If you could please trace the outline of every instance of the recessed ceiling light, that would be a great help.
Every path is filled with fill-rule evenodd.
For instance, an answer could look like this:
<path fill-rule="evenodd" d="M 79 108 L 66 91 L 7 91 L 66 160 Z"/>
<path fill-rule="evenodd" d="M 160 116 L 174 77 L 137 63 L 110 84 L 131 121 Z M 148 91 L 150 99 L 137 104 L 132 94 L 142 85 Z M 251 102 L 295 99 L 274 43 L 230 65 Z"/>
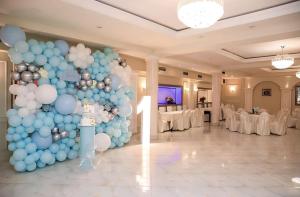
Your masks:
<path fill-rule="evenodd" d="M 248 28 L 252 29 L 256 27 L 255 25 L 252 25 L 248 26 Z"/>
<path fill-rule="evenodd" d="M 292 181 L 292 182 L 300 184 L 300 178 L 299 177 L 295 177 L 291 179 Z"/>
<path fill-rule="evenodd" d="M 101 29 L 102 27 L 103 26 L 98 26 L 95 28 Z"/>

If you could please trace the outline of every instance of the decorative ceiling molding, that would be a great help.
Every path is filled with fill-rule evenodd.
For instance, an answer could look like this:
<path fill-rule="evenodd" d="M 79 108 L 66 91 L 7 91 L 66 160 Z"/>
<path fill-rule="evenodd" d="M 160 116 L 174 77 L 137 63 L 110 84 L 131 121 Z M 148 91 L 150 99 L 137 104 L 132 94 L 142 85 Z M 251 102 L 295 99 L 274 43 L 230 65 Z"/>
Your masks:
<path fill-rule="evenodd" d="M 134 16 L 147 21 L 155 24 L 173 31 L 175 32 L 179 32 L 192 28 L 187 27 L 183 28 L 176 28 L 169 25 L 165 24 L 161 22 L 147 17 L 133 12 L 116 5 L 115 5 L 104 0 L 94 0 L 100 3 L 110 7 Z M 262 8 L 246 12 L 230 16 L 219 19 L 218 21 L 224 21 L 230 19 L 232 19 L 247 15 L 252 14 L 263 11 L 271 9 L 280 7 L 286 5 L 296 2 L 300 1 L 300 0 L 292 0 L 287 2 L 278 4 L 275 5 Z"/>
<path fill-rule="evenodd" d="M 233 52 L 227 49 L 223 48 L 222 49 L 218 51 L 218 53 L 227 57 L 244 63 L 248 63 L 260 61 L 265 61 L 270 60 L 278 54 L 273 54 L 269 55 L 261 56 L 245 57 L 235 52 Z M 300 52 L 295 52 L 297 53 L 287 53 L 291 56 L 295 58 L 300 58 Z"/>

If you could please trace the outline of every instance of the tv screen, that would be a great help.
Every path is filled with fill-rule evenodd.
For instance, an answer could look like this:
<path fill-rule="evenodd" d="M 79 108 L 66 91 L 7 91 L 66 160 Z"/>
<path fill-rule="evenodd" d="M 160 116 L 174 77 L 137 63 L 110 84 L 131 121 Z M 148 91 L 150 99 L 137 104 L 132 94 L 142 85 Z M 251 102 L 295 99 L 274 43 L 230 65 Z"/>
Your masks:
<path fill-rule="evenodd" d="M 182 92 L 182 87 L 176 86 L 159 85 L 158 90 L 158 104 L 161 105 L 174 104 L 178 105 L 182 105 L 182 96 L 183 90 Z"/>

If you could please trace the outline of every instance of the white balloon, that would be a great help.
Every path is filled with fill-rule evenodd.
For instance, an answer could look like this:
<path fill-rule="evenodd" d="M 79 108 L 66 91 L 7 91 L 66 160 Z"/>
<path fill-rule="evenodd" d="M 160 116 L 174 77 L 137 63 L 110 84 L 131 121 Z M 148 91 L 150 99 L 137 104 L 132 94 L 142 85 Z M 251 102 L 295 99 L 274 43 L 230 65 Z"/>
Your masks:
<path fill-rule="evenodd" d="M 39 103 L 44 104 L 49 104 L 55 101 L 57 97 L 57 92 L 55 87 L 51 85 L 47 84 L 43 84 L 36 89 L 35 93 L 36 99 Z"/>
<path fill-rule="evenodd" d="M 18 115 L 22 117 L 25 117 L 29 115 L 30 113 L 30 111 L 26 108 L 20 108 L 18 111 Z"/>
<path fill-rule="evenodd" d="M 26 106 L 27 102 L 27 99 L 25 97 L 21 96 L 17 96 L 15 100 L 15 104 L 20 107 L 22 107 Z"/>
<path fill-rule="evenodd" d="M 81 68 L 85 68 L 90 64 L 94 62 L 94 60 L 93 56 L 89 55 L 91 54 L 91 49 L 87 48 L 85 48 L 84 44 L 80 43 L 75 46 L 77 47 L 72 46 L 68 55 L 68 59 L 73 62 L 75 66 Z"/>
<path fill-rule="evenodd" d="M 110 137 L 106 134 L 104 133 L 100 133 L 95 135 L 95 141 L 96 151 L 100 152 L 104 152 L 105 151 L 109 148 L 111 144 L 111 140 Z"/>
<path fill-rule="evenodd" d="M 18 91 L 20 85 L 16 84 L 12 84 L 14 85 L 10 85 L 9 90 L 10 93 L 14 95 L 17 95 Z"/>
<path fill-rule="evenodd" d="M 28 104 L 26 105 L 28 109 L 33 110 L 37 108 L 37 103 L 33 100 L 30 101 L 26 103 Z"/>

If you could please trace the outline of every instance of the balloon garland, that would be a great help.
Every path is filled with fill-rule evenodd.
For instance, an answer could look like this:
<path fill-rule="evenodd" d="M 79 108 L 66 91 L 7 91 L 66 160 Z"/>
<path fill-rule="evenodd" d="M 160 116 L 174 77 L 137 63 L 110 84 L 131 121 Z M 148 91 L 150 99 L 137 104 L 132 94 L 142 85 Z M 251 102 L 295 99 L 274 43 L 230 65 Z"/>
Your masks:
<path fill-rule="evenodd" d="M 125 60 L 110 48 L 105 48 L 102 52 L 98 50 L 93 53 L 81 43 L 69 48 L 69 44 L 63 40 L 43 42 L 32 39 L 26 41 L 26 35 L 20 28 L 12 25 L 4 25 L 0 31 L 0 37 L 2 42 L 9 47 L 8 54 L 15 67 L 11 75 L 14 82 L 9 88 L 9 92 L 15 96 L 15 103 L 13 108 L 7 111 L 8 122 L 9 126 L 6 137 L 9 144 L 8 148 L 12 153 L 9 162 L 18 172 L 30 171 L 68 159 L 75 159 L 78 155 L 80 138 L 79 132 L 83 103 L 94 104 L 96 111 L 96 149 L 103 152 L 109 148 L 120 147 L 129 141 L 132 134 L 129 128 L 132 109 L 130 102 L 134 94 L 129 82 L 131 71 Z"/>

